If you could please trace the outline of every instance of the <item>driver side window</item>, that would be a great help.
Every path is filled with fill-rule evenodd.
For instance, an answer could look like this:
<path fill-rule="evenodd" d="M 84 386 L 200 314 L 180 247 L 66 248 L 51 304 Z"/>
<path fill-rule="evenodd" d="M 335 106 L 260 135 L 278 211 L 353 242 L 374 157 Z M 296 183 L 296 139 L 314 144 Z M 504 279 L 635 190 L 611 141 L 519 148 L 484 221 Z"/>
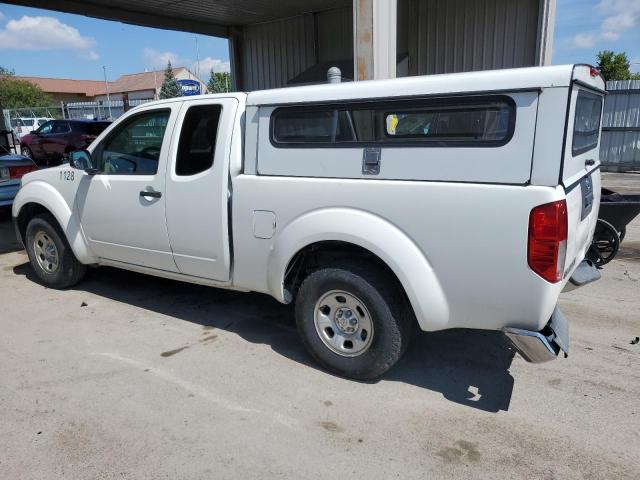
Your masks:
<path fill-rule="evenodd" d="M 142 113 L 131 118 L 102 142 L 96 149 L 93 155 L 93 160 L 97 169 L 104 174 L 153 175 L 157 173 L 159 159 L 163 140 L 170 113 L 169 109 Z"/>
<path fill-rule="evenodd" d="M 37 131 L 37 133 L 41 135 L 46 134 L 50 134 L 52 130 L 54 123 L 53 121 L 48 121 L 40 127 Z"/>

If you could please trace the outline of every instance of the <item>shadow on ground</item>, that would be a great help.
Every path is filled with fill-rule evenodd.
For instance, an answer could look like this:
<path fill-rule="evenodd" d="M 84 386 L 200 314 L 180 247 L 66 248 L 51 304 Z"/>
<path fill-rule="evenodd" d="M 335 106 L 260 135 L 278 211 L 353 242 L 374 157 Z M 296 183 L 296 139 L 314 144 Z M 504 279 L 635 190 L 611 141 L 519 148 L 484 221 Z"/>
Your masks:
<path fill-rule="evenodd" d="M 90 270 L 86 279 L 74 288 L 117 301 L 201 325 L 207 328 L 216 328 L 235 333 L 249 342 L 269 345 L 276 353 L 313 368 L 318 368 L 305 351 L 297 336 L 292 307 L 281 304 L 264 294 L 243 293 L 194 285 L 104 267 Z M 416 333 L 413 343 L 400 363 L 381 380 L 403 382 L 438 392 L 451 401 L 474 408 L 492 412 L 508 410 L 513 388 L 513 379 L 509 372 L 513 354 L 500 333 L 466 330 L 452 330 L 438 333 Z M 31 281 L 37 282 L 29 264 L 25 263 L 14 268 L 14 274 L 25 275 Z M 178 352 L 157 352 L 166 356 Z"/>
<path fill-rule="evenodd" d="M 21 250 L 22 246 L 18 242 L 15 236 L 13 225 L 11 221 L 11 211 L 10 207 L 0 207 L 0 254 Z"/>
<path fill-rule="evenodd" d="M 281 304 L 266 295 L 236 292 L 188 284 L 110 268 L 91 269 L 86 280 L 75 286 L 76 290 L 85 291 L 110 299 L 207 327 L 217 328 L 236 333 L 245 340 L 253 343 L 268 344 L 277 353 L 313 368 L 318 368 L 308 355 L 298 339 L 292 307 Z M 508 410 L 513 388 L 513 379 L 509 372 L 513 354 L 500 333 L 468 330 L 452 330 L 427 334 L 417 331 L 413 343 L 401 361 L 381 380 L 403 382 L 438 392 L 450 401 L 491 412 Z M 10 218 L 10 210 L 0 210 L 0 254 L 23 249 L 16 240 Z M 12 269 L 16 275 L 24 275 L 31 281 L 38 282 L 27 262 Z"/>

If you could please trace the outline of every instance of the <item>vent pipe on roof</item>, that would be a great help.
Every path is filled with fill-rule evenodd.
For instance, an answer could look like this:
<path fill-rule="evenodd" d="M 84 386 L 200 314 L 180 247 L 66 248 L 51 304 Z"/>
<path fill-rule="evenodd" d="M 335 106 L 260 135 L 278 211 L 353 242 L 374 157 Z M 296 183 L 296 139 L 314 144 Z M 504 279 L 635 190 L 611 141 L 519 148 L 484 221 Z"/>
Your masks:
<path fill-rule="evenodd" d="M 327 79 L 328 83 L 332 84 L 337 83 L 341 83 L 341 71 L 338 67 L 332 66 L 334 67 L 329 68 L 327 74 Z"/>

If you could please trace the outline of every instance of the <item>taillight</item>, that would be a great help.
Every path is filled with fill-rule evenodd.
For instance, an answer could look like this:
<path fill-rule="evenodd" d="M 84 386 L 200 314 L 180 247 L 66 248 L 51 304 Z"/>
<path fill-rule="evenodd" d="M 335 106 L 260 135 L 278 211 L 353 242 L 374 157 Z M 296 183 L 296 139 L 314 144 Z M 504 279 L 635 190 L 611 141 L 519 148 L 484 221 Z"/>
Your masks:
<path fill-rule="evenodd" d="M 596 78 L 594 77 L 598 77 L 600 75 L 600 71 L 598 68 L 591 66 L 590 69 L 590 76 Z"/>
<path fill-rule="evenodd" d="M 13 179 L 20 179 L 26 174 L 37 169 L 37 167 L 33 166 L 10 166 L 7 167 L 9 175 L 8 178 Z"/>
<path fill-rule="evenodd" d="M 563 276 L 566 255 L 568 226 L 567 215 L 567 208 L 565 200 L 558 201 L 538 206 L 531 210 L 529 221 L 528 248 L 528 263 L 531 269 L 547 281 L 555 283 L 561 280 Z"/>

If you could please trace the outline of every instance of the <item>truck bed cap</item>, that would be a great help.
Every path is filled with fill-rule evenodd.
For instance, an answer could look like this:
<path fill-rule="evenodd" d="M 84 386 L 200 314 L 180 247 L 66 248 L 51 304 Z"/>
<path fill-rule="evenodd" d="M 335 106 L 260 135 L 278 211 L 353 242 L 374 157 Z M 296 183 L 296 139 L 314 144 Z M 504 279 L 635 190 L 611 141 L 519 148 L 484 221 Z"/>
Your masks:
<path fill-rule="evenodd" d="M 388 80 L 377 80 L 293 87 L 249 92 L 247 98 L 247 105 L 274 105 L 373 98 L 385 97 L 459 93 L 466 92 L 481 92 L 546 88 L 551 87 L 567 87 L 574 78 L 589 79 L 589 65 L 560 65 L 554 66 L 520 68 L 408 77 Z M 598 88 L 604 89 L 604 83 L 599 76 L 596 82 Z"/>

